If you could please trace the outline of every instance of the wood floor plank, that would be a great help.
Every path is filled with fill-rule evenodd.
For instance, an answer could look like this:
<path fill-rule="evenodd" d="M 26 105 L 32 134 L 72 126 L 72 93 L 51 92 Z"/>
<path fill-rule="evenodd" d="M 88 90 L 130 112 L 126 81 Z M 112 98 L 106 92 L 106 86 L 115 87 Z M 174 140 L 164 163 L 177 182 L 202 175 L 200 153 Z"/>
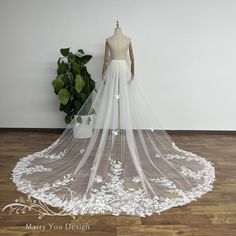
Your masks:
<path fill-rule="evenodd" d="M 142 225 L 140 226 L 118 226 L 117 229 L 117 236 L 142 236 L 162 235 L 163 236 L 174 236 L 179 235 L 186 236 L 190 236 L 192 235 L 191 231 L 189 227 L 185 225 Z"/>
<path fill-rule="evenodd" d="M 18 215 L 14 214 L 10 215 L 8 211 L 1 212 L 0 217 L 0 236 L 39 236 L 43 235 L 58 236 L 62 235 L 111 236 L 153 236 L 165 236 L 182 235 L 186 236 L 190 235 L 195 236 L 236 236 L 236 133 L 199 133 L 195 132 L 189 133 L 179 133 L 170 134 L 178 147 L 190 151 L 204 157 L 213 162 L 216 168 L 216 178 L 213 191 L 207 193 L 200 198 L 186 205 L 179 207 L 175 207 L 160 214 L 154 214 L 151 216 L 142 218 L 138 217 L 128 216 L 92 215 L 78 216 L 75 220 L 70 217 L 44 217 L 39 220 L 37 214 L 33 212 Z M 12 170 L 17 162 L 21 157 L 41 150 L 49 146 L 60 134 L 59 132 L 21 131 L 5 131 L 0 131 L 0 210 L 6 205 L 11 203 L 20 196 L 27 198 L 27 196 L 17 191 L 15 185 L 10 179 Z M 26 229 L 26 224 L 39 225 L 47 225 L 47 231 Z M 85 231 L 71 230 L 65 230 L 66 224 L 88 227 Z M 47 224 L 53 224 L 65 227 L 61 230 L 50 230 Z"/>

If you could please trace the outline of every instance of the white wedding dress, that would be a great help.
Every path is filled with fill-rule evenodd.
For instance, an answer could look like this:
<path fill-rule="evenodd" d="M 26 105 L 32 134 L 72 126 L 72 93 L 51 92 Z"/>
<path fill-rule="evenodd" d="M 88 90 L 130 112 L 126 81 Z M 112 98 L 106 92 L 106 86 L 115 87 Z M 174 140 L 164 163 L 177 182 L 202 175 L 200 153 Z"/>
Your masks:
<path fill-rule="evenodd" d="M 117 60 L 112 58 L 104 74 L 104 78 L 88 99 L 77 115 L 58 138 L 48 148 L 21 158 L 13 169 L 12 178 L 18 190 L 45 203 L 65 210 L 72 215 L 94 214 L 131 215 L 144 216 L 159 213 L 170 208 L 186 204 L 198 198 L 207 192 L 212 190 L 215 177 L 214 165 L 209 161 L 191 152 L 178 148 L 165 130 L 161 129 L 157 119 L 157 108 L 153 109 L 148 102 L 137 80 L 131 80 L 131 75 L 129 64 L 126 59 Z M 91 130 L 91 137 L 80 137 L 80 128 L 82 133 L 86 127 Z"/>

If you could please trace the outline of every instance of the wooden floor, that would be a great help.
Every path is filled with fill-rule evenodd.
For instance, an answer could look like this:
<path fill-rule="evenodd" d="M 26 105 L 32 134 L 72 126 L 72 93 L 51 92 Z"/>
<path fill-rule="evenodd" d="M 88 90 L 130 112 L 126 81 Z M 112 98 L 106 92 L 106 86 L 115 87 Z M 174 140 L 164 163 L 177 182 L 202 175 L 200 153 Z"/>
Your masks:
<path fill-rule="evenodd" d="M 7 211 L 2 212 L 2 208 L 6 205 L 14 202 L 15 199 L 25 195 L 17 191 L 14 183 L 11 182 L 10 177 L 11 171 L 20 157 L 41 150 L 49 145 L 58 137 L 60 133 L 56 132 L 22 131 L 0 131 L 0 207 L 1 211 L 0 220 L 0 235 L 8 236 L 53 235 L 58 236 L 62 235 L 111 236 L 115 235 L 124 236 L 147 236 L 151 235 L 166 236 L 182 235 L 207 236 L 230 236 L 236 235 L 236 133 L 189 133 L 171 134 L 171 136 L 179 147 L 196 153 L 206 157 L 214 163 L 216 168 L 216 179 L 213 191 L 206 194 L 198 200 L 181 207 L 173 208 L 164 212 L 160 215 L 156 214 L 152 216 L 143 218 L 127 216 L 116 217 L 107 215 L 91 216 L 83 216 L 73 220 L 70 216 L 58 217 L 45 216 L 40 220 L 35 212 L 27 212 L 26 214 L 12 215 Z M 41 230 L 26 229 L 26 225 L 38 226 L 46 226 L 46 231 Z M 49 224 L 53 224 L 60 229 L 49 230 Z M 70 228 L 74 224 L 78 228 L 74 230 Z"/>

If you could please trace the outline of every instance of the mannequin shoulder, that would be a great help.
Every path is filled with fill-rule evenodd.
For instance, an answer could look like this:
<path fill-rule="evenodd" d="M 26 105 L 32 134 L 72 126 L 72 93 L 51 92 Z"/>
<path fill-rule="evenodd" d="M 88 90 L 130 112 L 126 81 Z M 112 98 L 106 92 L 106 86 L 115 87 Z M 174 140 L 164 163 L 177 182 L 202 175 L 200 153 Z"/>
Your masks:
<path fill-rule="evenodd" d="M 105 44 L 110 48 L 112 46 L 110 46 L 112 42 L 112 37 L 108 37 L 107 39 L 106 37 Z"/>
<path fill-rule="evenodd" d="M 112 36 L 107 38 L 106 38 L 105 42 L 108 43 L 110 43 L 112 41 L 113 37 Z"/>
<path fill-rule="evenodd" d="M 131 42 L 131 38 L 126 36 L 127 40 L 130 42 Z"/>
<path fill-rule="evenodd" d="M 131 41 L 131 38 L 126 36 L 118 37 L 112 36 L 107 38 L 106 39 L 106 44 L 108 44 L 108 46 L 116 45 L 117 41 L 117 39 L 122 41 L 120 42 L 123 42 L 123 44 L 128 45 L 130 45 Z"/>
<path fill-rule="evenodd" d="M 130 37 L 126 36 L 126 38 L 128 45 L 132 45 L 131 44 L 132 41 Z"/>

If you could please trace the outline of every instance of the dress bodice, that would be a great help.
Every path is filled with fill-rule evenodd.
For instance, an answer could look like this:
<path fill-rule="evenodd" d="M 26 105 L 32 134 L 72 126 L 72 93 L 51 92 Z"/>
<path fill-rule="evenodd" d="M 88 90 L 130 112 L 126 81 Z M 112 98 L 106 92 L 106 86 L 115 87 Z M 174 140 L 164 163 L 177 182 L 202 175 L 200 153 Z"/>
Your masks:
<path fill-rule="evenodd" d="M 127 54 L 129 47 L 129 45 L 131 41 L 131 39 L 125 36 L 121 36 L 123 37 L 111 37 L 107 39 L 106 40 L 106 41 L 108 44 L 110 50 L 111 58 L 112 59 L 121 60 L 126 59 Z"/>

